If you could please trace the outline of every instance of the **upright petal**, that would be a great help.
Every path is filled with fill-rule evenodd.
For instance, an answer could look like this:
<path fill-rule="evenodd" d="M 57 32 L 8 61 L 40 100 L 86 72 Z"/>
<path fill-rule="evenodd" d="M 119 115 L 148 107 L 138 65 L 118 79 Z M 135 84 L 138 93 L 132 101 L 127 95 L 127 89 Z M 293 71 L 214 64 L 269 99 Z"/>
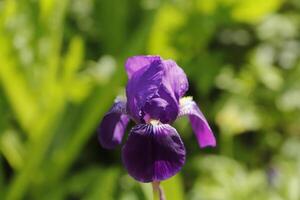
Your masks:
<path fill-rule="evenodd" d="M 179 117 L 184 115 L 188 115 L 194 132 L 196 136 L 198 142 L 201 148 L 209 146 L 216 146 L 216 141 L 213 133 L 209 125 L 204 116 L 197 105 L 192 99 L 191 97 L 185 97 L 180 100 L 180 102 Z"/>
<path fill-rule="evenodd" d="M 188 89 L 188 81 L 186 75 L 182 69 L 176 64 L 176 62 L 170 59 L 168 60 L 163 60 L 160 56 L 146 55 L 141 55 L 139 56 L 135 56 L 128 58 L 125 64 L 125 68 L 127 72 L 129 80 L 130 78 L 131 80 L 132 75 L 141 69 L 147 67 L 153 63 L 154 62 L 162 62 L 164 69 L 165 78 L 165 82 L 170 82 L 167 84 L 171 84 L 172 89 L 175 91 L 177 97 L 179 98 L 183 96 Z"/>
<path fill-rule="evenodd" d="M 128 115 L 126 113 L 126 102 L 120 101 L 116 101 L 108 113 L 104 116 L 100 125 L 97 131 L 98 133 L 98 139 L 102 147 L 107 149 L 111 149 L 115 148 L 115 146 L 121 143 L 125 130 L 130 119 Z"/>
<path fill-rule="evenodd" d="M 123 162 L 129 174 L 137 180 L 142 182 L 146 182 L 161 181 L 169 178 L 174 175 L 180 170 L 183 165 L 185 161 L 185 148 L 181 139 L 177 132 L 174 128 L 167 124 L 152 125 L 150 124 L 141 124 L 136 126 L 132 129 L 130 133 L 127 141 L 123 148 L 122 152 L 122 156 Z"/>
<path fill-rule="evenodd" d="M 175 97 L 174 92 L 171 87 L 166 87 L 170 85 L 168 82 L 164 83 L 163 80 L 166 76 L 165 67 L 160 59 L 152 62 L 149 66 L 142 68 L 133 74 L 131 78 L 128 82 L 126 89 L 127 101 L 127 108 L 129 113 L 137 122 L 144 123 L 145 119 L 144 117 L 149 118 L 147 117 L 154 118 L 160 120 L 164 123 L 169 123 L 173 121 L 177 118 L 179 108 L 178 101 Z M 151 108 L 149 111 L 149 105 Z"/>
<path fill-rule="evenodd" d="M 149 66 L 142 68 L 138 71 L 134 73 L 132 77 L 128 82 L 126 89 L 127 103 L 127 109 L 130 114 L 137 122 L 141 122 L 143 116 L 142 109 L 146 102 L 154 97 L 159 97 L 158 93 L 162 80 L 163 73 L 163 69 L 160 61 L 152 62 Z"/>
<path fill-rule="evenodd" d="M 128 78 L 130 79 L 134 73 L 138 71 L 142 68 L 149 66 L 152 62 L 157 61 L 161 59 L 159 56 L 143 55 L 139 55 L 141 56 L 135 56 L 128 58 L 125 64 L 125 68 L 127 72 Z"/>
<path fill-rule="evenodd" d="M 164 60 L 163 62 L 166 76 L 165 77 L 164 82 L 166 82 L 170 84 L 170 86 L 174 92 L 177 99 L 178 101 L 179 99 L 179 98 L 183 97 L 186 92 L 187 91 L 189 86 L 188 81 L 186 75 L 182 69 L 172 60 L 168 59 L 170 60 Z"/>

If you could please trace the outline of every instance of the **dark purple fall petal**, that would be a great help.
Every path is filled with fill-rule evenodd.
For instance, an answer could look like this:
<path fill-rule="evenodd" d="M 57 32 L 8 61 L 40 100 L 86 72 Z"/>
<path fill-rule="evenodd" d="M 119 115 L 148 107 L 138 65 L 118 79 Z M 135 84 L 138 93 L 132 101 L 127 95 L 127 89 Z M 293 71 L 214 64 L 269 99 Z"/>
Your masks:
<path fill-rule="evenodd" d="M 180 101 L 180 106 L 179 117 L 184 115 L 188 115 L 194 132 L 196 136 L 199 146 L 202 148 L 209 146 L 213 146 L 212 147 L 216 146 L 216 141 L 213 133 L 209 125 L 204 116 L 197 105 L 191 98 L 187 97 L 184 97 L 182 101 Z"/>
<path fill-rule="evenodd" d="M 112 149 L 116 147 L 117 145 L 121 143 L 125 130 L 130 119 L 128 115 L 126 115 L 126 104 L 125 102 L 119 101 L 114 104 L 110 110 L 103 118 L 99 127 L 97 131 L 98 133 L 98 139 L 102 147 L 108 149 Z"/>
<path fill-rule="evenodd" d="M 137 180 L 143 182 L 162 181 L 176 174 L 182 167 L 185 161 L 185 148 L 182 141 L 175 128 L 174 128 L 167 124 L 152 125 L 150 124 L 140 124 L 133 128 L 130 133 L 127 141 L 122 150 L 122 156 L 123 162 L 129 174 Z"/>

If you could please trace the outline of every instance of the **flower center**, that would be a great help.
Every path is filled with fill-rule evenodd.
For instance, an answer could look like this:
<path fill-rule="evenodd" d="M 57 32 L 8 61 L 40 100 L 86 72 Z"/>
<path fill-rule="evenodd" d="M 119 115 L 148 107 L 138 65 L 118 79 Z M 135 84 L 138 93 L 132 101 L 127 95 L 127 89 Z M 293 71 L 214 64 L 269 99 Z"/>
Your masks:
<path fill-rule="evenodd" d="M 155 119 L 150 119 L 147 123 L 152 125 L 156 125 L 160 124 L 160 121 Z"/>

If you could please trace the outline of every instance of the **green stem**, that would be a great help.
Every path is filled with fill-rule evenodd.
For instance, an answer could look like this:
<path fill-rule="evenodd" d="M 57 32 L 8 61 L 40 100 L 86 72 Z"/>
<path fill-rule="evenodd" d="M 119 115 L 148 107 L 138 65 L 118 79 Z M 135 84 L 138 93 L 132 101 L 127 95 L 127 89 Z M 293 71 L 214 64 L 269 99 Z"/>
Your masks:
<path fill-rule="evenodd" d="M 158 182 L 154 181 L 153 183 L 152 181 L 153 195 L 153 200 L 166 200 L 164 192 L 160 185 L 160 182 Z"/>

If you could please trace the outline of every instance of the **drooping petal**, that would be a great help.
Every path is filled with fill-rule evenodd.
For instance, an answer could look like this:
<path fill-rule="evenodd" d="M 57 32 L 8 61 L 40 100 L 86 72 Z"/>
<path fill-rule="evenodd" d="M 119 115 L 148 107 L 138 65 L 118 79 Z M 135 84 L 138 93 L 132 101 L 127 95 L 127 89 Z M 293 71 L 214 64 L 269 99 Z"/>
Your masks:
<path fill-rule="evenodd" d="M 123 162 L 129 174 L 137 180 L 143 182 L 162 181 L 176 174 L 182 167 L 185 161 L 185 148 L 182 141 L 175 128 L 174 128 L 167 124 L 160 124 L 156 125 L 148 124 L 140 124 L 133 128 L 130 133 L 127 141 L 122 150 L 122 156 Z"/>
<path fill-rule="evenodd" d="M 216 140 L 212 131 L 207 121 L 197 105 L 192 99 L 191 97 L 185 97 L 180 100 L 179 118 L 181 116 L 188 115 L 191 123 L 191 125 L 195 134 L 200 147 L 203 148 L 203 147 L 212 146 L 212 147 L 216 146 Z"/>
<path fill-rule="evenodd" d="M 135 56 L 128 58 L 125 64 L 125 68 L 127 72 L 128 78 L 130 79 L 134 73 L 141 69 L 141 68 L 149 66 L 152 62 L 156 61 L 160 61 L 158 60 L 162 59 L 158 56 L 145 55 L 141 55 L 139 56 Z"/>
<path fill-rule="evenodd" d="M 186 92 L 187 91 L 189 86 L 188 81 L 186 75 L 182 69 L 172 60 L 168 59 L 170 60 L 165 60 L 163 61 L 166 77 L 165 75 L 164 82 L 170 84 L 170 86 L 174 92 L 177 99 L 178 101 L 179 99 L 179 98 L 183 97 Z"/>
<path fill-rule="evenodd" d="M 103 118 L 100 125 L 97 130 L 98 134 L 98 139 L 102 147 L 108 149 L 112 149 L 116 147 L 117 145 L 121 143 L 125 130 L 130 119 L 128 115 L 126 113 L 126 102 L 120 101 L 116 101 L 110 110 Z"/>

